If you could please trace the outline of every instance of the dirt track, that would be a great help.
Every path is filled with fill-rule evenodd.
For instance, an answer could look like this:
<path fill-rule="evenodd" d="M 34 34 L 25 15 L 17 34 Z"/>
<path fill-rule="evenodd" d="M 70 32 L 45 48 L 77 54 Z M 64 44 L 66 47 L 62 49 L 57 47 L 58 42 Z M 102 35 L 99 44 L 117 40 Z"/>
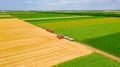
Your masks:
<path fill-rule="evenodd" d="M 71 42 L 64 39 L 60 40 L 56 38 L 56 34 L 54 34 L 50 33 L 45 30 L 41 28 L 39 28 L 31 24 L 25 22 L 18 19 L 0 19 L 0 67 L 8 66 L 12 67 L 16 66 L 17 67 L 37 67 L 46 67 L 52 65 L 68 60 L 81 56 L 83 56 L 91 53 L 94 52 L 86 47 L 86 46 L 78 44 L 78 43 Z"/>
<path fill-rule="evenodd" d="M 68 17 L 59 17 L 47 18 L 36 18 L 24 19 L 21 20 L 43 20 L 52 19 L 56 19 L 69 18 L 73 18 L 86 17 L 93 17 L 91 16 L 70 16 Z"/>

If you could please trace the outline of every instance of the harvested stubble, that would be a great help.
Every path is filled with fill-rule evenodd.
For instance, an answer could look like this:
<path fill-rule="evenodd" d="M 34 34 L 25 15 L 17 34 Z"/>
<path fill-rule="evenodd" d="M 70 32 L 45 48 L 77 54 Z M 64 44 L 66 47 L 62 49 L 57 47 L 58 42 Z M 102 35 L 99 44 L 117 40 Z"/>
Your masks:
<path fill-rule="evenodd" d="M 32 66 L 34 67 L 39 66 L 45 67 L 57 64 L 61 62 L 69 60 L 77 57 L 86 55 L 91 53 L 94 52 L 90 50 L 86 47 L 82 45 L 72 42 L 68 41 L 64 39 L 59 40 L 56 36 L 56 34 L 50 33 L 45 30 L 41 28 L 39 28 L 31 24 L 25 22 L 18 19 L 1 19 L 0 22 L 0 67 L 9 66 L 13 67 L 15 66 L 19 67 L 23 66 L 27 67 Z"/>

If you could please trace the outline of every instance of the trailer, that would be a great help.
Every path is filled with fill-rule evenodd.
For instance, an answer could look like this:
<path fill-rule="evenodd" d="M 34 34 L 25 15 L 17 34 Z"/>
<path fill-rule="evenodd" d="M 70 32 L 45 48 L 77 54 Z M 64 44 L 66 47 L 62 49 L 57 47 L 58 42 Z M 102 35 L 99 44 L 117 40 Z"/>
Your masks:
<path fill-rule="evenodd" d="M 57 37 L 59 39 L 64 39 L 64 35 L 58 34 Z"/>
<path fill-rule="evenodd" d="M 74 41 L 74 39 L 67 36 L 64 36 L 64 38 L 70 41 Z"/>

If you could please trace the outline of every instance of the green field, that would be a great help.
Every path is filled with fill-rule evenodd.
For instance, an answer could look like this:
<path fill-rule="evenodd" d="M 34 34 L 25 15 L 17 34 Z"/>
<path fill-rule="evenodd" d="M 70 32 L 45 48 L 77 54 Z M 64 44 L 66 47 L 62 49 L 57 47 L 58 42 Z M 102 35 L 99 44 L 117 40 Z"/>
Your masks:
<path fill-rule="evenodd" d="M 120 63 L 118 63 L 101 55 L 96 53 L 92 53 L 92 54 L 86 56 L 80 57 L 67 61 L 64 62 L 57 65 L 51 67 L 120 67 Z"/>
<path fill-rule="evenodd" d="M 86 40 L 83 42 L 85 43 L 95 47 L 96 48 L 106 51 L 115 55 L 119 57 L 120 57 L 120 33 L 114 33 L 116 34 L 112 34 L 105 36 L 99 37 Z"/>
<path fill-rule="evenodd" d="M 32 13 L 34 12 L 30 13 L 8 13 L 11 15 L 18 18 L 23 19 L 38 18 L 46 18 L 57 17 L 61 17 L 74 16 L 78 16 L 76 15 L 61 14 L 56 14 L 50 13 L 38 12 Z"/>
<path fill-rule="evenodd" d="M 33 21 L 27 21 L 29 22 L 40 27 L 47 28 L 51 29 L 58 33 L 64 34 L 66 35 L 74 38 L 78 41 L 79 41 L 95 37 L 106 35 L 112 33 L 119 32 L 120 30 L 119 31 L 120 26 L 119 28 L 120 23 L 118 22 L 120 22 L 120 18 L 102 18 L 104 17 L 100 18 L 95 18 L 97 17 L 93 18 L 93 16 L 91 20 L 91 18 L 84 18 L 84 20 L 82 19 L 81 21 L 81 18 L 77 18 L 77 20 L 71 20 L 71 19 L 66 21 L 60 20 L 61 21 L 57 20 L 57 22 L 52 21 L 51 23 L 51 20 L 46 20 L 40 21 L 42 20 L 37 21 L 39 20 Z M 108 22 L 106 21 L 111 20 Z"/>

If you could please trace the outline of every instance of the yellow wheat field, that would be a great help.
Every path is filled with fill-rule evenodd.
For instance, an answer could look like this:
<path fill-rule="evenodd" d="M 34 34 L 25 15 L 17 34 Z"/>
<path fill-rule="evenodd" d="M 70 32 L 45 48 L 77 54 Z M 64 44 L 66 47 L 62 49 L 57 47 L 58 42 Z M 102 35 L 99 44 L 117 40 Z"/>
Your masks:
<path fill-rule="evenodd" d="M 90 50 L 86 47 L 77 43 L 71 42 L 64 39 L 60 40 L 56 37 L 56 34 L 50 33 L 45 30 L 41 28 L 39 28 L 31 24 L 25 22 L 15 18 L 13 19 L 0 19 L 0 67 L 46 67 L 57 64 L 61 62 L 63 62 L 77 57 L 86 55 L 91 53 L 94 52 Z"/>

